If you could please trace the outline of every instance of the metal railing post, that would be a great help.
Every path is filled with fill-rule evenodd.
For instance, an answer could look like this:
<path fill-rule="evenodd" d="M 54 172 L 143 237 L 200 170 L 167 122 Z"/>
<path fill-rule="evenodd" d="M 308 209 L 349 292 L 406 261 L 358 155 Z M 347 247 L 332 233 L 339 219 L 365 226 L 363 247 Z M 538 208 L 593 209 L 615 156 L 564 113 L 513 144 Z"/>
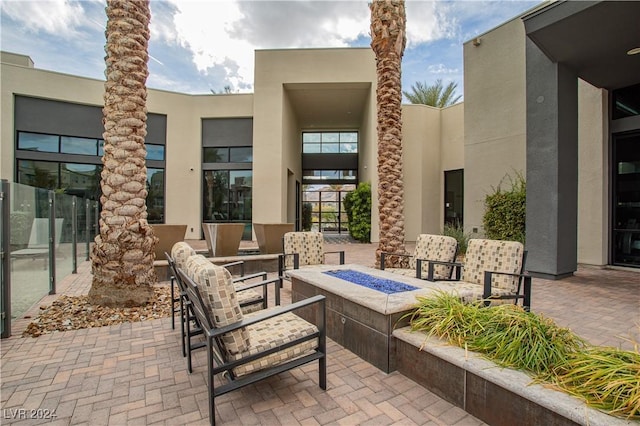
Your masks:
<path fill-rule="evenodd" d="M 49 251 L 49 275 L 50 287 L 49 294 L 52 295 L 56 293 L 56 286 L 55 277 L 56 267 L 55 260 L 56 262 L 55 249 L 56 251 L 55 243 L 56 223 L 55 200 L 55 192 L 50 190 L 48 193 L 49 213 L 49 245 L 48 243 Z"/>
<path fill-rule="evenodd" d="M 0 332 L 0 337 L 7 338 L 11 336 L 11 277 L 9 251 L 10 241 L 10 186 L 8 180 L 2 179 L 0 182 L 0 254 L 1 259 L 0 268 Z"/>
<path fill-rule="evenodd" d="M 86 233 L 85 256 L 85 260 L 89 262 L 90 256 L 90 234 L 91 236 L 90 229 L 91 222 L 90 205 L 90 200 L 85 198 L 85 229 Z"/>
<path fill-rule="evenodd" d="M 77 198 L 74 194 L 72 197 L 72 273 L 75 274 L 77 273 L 77 236 L 78 226 L 77 222 L 78 218 L 77 209 Z"/>

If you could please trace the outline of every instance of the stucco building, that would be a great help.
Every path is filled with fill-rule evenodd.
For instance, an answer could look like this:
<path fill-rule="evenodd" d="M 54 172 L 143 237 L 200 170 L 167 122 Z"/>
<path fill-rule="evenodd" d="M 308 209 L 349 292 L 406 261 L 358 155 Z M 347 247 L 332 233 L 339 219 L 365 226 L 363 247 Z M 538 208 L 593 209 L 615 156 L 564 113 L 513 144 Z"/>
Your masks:
<path fill-rule="evenodd" d="M 578 264 L 640 266 L 640 56 L 631 53 L 640 46 L 636 25 L 640 12 L 639 2 L 554 2 L 513 19 L 464 44 L 464 103 L 441 109 L 420 105 L 403 105 L 403 121 L 406 235 L 410 242 L 420 233 L 440 233 L 445 221 L 462 220 L 467 231 L 482 235 L 483 198 L 507 177 L 519 173 L 527 178 L 527 245 L 530 271 L 548 277 L 562 277 L 574 272 Z M 375 60 L 370 48 L 256 50 L 254 94 L 191 95 L 150 89 L 147 103 L 149 114 L 147 141 L 150 197 L 147 203 L 151 222 L 187 224 L 187 238 L 200 238 L 202 221 L 238 221 L 247 223 L 247 239 L 251 236 L 251 223 L 293 222 L 299 228 L 305 184 L 344 185 L 369 181 L 375 190 L 377 182 Z M 101 123 L 102 81 L 36 69 L 28 56 L 3 51 L 1 70 L 0 178 L 29 185 L 58 187 L 76 195 L 96 198 L 98 193 L 102 130 Z M 378 240 L 378 217 L 374 207 L 372 214 L 372 241 Z M 575 47 L 586 36 L 594 32 L 589 48 Z"/>

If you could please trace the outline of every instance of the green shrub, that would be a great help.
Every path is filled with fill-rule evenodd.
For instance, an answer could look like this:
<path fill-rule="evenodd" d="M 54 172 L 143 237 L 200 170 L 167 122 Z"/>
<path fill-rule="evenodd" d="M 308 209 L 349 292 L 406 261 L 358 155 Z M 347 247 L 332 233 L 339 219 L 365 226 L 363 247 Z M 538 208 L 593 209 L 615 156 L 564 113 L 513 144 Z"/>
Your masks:
<path fill-rule="evenodd" d="M 302 207 L 302 227 L 303 231 L 309 231 L 311 230 L 312 222 L 312 204 L 310 203 L 304 203 Z"/>
<path fill-rule="evenodd" d="M 485 211 L 483 219 L 483 224 L 485 232 L 487 238 L 499 240 L 518 241 L 524 244 L 525 240 L 526 196 L 526 184 L 522 174 L 517 174 L 515 180 L 510 178 L 511 187 L 508 191 L 501 188 L 502 182 L 495 188 L 493 193 L 486 196 L 485 201 Z"/>
<path fill-rule="evenodd" d="M 458 254 L 463 255 L 466 253 L 468 242 L 471 237 L 471 233 L 465 233 L 463 226 L 458 220 L 454 224 L 446 223 L 443 230 L 443 235 L 448 236 L 455 238 L 458 244 Z"/>
<path fill-rule="evenodd" d="M 371 225 L 371 188 L 369 183 L 360 183 L 355 190 L 346 194 L 344 198 L 344 205 L 348 219 L 348 227 L 351 237 L 361 242 L 370 243 Z"/>

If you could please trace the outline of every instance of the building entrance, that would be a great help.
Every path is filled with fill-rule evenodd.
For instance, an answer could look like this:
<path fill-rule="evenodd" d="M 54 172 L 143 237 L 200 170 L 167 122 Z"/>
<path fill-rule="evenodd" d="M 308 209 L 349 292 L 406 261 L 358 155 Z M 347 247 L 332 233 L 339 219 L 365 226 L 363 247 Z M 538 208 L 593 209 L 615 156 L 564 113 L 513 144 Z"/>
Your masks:
<path fill-rule="evenodd" d="M 612 235 L 612 253 L 613 263 L 617 265 L 640 267 L 640 130 L 629 133 L 614 135 L 613 144 L 612 180 L 613 184 L 612 205 L 613 224 Z"/>

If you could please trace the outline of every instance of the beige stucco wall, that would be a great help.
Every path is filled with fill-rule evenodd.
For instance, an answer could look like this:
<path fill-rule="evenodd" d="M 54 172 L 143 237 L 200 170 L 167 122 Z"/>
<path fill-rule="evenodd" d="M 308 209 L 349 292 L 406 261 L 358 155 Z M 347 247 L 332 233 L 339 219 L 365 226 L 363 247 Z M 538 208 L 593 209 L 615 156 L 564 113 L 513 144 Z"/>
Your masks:
<path fill-rule="evenodd" d="M 187 239 L 201 239 L 202 207 L 202 119 L 209 118 L 251 117 L 252 113 L 253 95 L 248 94 L 238 95 L 185 95 L 155 90 L 149 90 L 147 107 L 150 112 L 167 114 L 166 169 L 166 204 L 166 223 L 187 224 Z"/>
<path fill-rule="evenodd" d="M 445 197 L 444 184 L 444 172 L 453 170 L 464 169 L 465 159 L 464 130 L 464 103 L 457 104 L 441 110 L 441 132 L 440 167 L 441 171 L 439 184 L 440 192 L 439 204 L 440 210 L 439 224 L 444 225 L 444 201 Z"/>
<path fill-rule="evenodd" d="M 482 219 L 484 212 L 484 198 L 508 176 L 515 177 L 516 172 L 525 175 L 526 157 L 526 121 L 525 38 L 524 25 L 520 19 L 515 19 L 479 37 L 480 43 L 477 47 L 472 40 L 464 44 L 464 133 L 465 137 L 464 152 L 464 219 L 466 231 L 478 230 L 482 234 Z M 508 177 L 503 184 L 509 185 Z"/>
<path fill-rule="evenodd" d="M 54 72 L 40 70 L 11 63 L 3 62 L 0 67 L 1 113 L 0 135 L 2 143 L 0 143 L 0 178 L 14 181 L 14 141 L 15 137 L 14 124 L 14 94 L 45 98 L 97 106 L 101 106 L 103 102 L 103 81 L 76 77 Z M 12 60 L 15 58 L 3 55 L 2 60 Z"/>
<path fill-rule="evenodd" d="M 150 113 L 167 114 L 166 167 L 165 171 L 166 209 L 165 224 L 187 224 L 187 238 L 199 239 L 201 235 L 202 208 L 201 129 L 201 118 L 224 117 L 252 117 L 253 95 L 213 95 L 195 96 L 149 89 L 146 107 Z M 24 95 L 96 106 L 101 106 L 103 102 L 104 81 L 84 78 L 7 63 L 2 63 L 0 72 L 1 84 L 1 106 L 2 112 L 0 133 L 2 140 L 0 147 L 0 178 L 14 181 L 14 124 L 13 98 L 14 94 Z M 3 55 L 3 60 L 13 62 L 14 57 Z"/>
<path fill-rule="evenodd" d="M 361 83 L 372 83 L 372 91 L 375 87 L 375 68 L 373 64 L 373 55 L 369 49 L 312 49 L 298 50 L 284 49 L 282 50 L 260 50 L 255 53 L 254 111 L 253 216 L 254 222 L 283 222 L 291 219 L 291 198 L 295 195 L 290 189 L 293 181 L 301 179 L 301 145 L 300 134 L 303 129 L 295 119 L 295 113 L 287 97 L 286 84 Z M 369 153 L 368 149 L 362 145 L 371 144 L 371 128 L 360 128 L 362 152 Z M 363 125 L 376 126 L 368 120 L 363 120 Z M 366 155 L 360 159 L 361 163 L 368 161 Z M 372 220 L 377 222 L 377 212 L 374 212 Z M 325 130 L 336 130 L 328 126 Z M 364 115 L 370 115 L 370 111 L 366 111 Z M 280 192 L 273 189 L 280 188 Z"/>
<path fill-rule="evenodd" d="M 440 109 L 424 105 L 403 105 L 403 154 L 404 192 L 405 237 L 406 241 L 415 241 L 419 233 L 439 233 L 441 229 L 440 218 L 441 204 L 439 200 L 441 192 L 440 187 L 440 177 L 441 173 L 440 162 L 441 143 Z"/>
<path fill-rule="evenodd" d="M 593 265 L 606 265 L 608 261 L 608 207 L 609 203 L 608 184 L 608 145 L 609 134 L 607 110 L 608 106 L 608 94 L 606 90 L 598 89 L 579 79 L 578 90 L 579 107 L 578 112 L 579 127 L 578 138 L 578 158 L 579 162 L 578 179 L 578 262 Z"/>

